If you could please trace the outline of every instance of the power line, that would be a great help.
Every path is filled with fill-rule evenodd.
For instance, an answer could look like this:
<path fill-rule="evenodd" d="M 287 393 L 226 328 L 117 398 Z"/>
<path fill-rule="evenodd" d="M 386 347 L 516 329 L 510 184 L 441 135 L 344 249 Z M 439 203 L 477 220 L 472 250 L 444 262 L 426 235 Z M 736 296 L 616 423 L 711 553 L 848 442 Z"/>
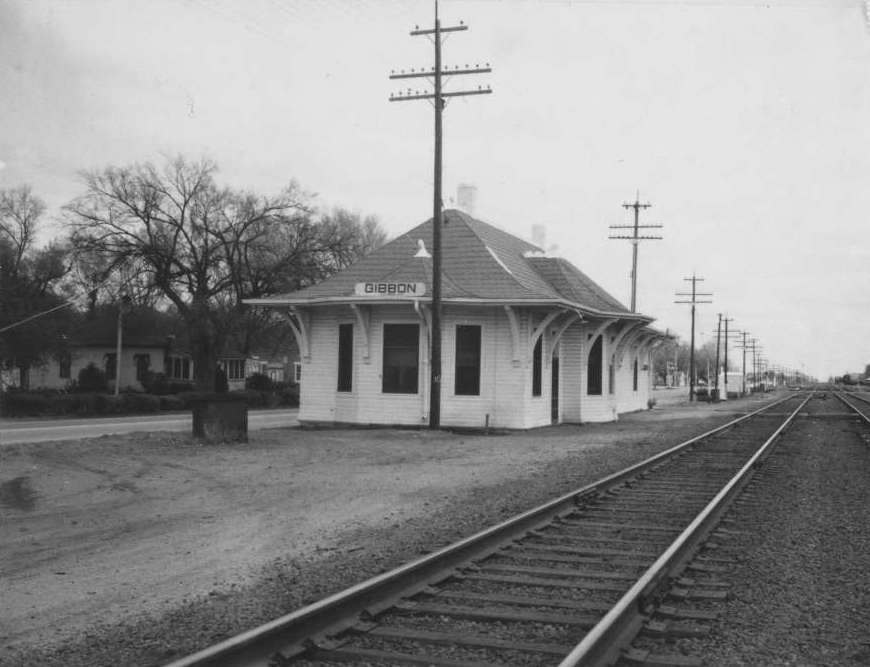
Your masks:
<path fill-rule="evenodd" d="M 442 210 L 443 206 L 442 189 L 442 116 L 447 98 L 492 93 L 491 87 L 451 92 L 443 92 L 442 76 L 451 76 L 490 73 L 491 69 L 488 62 L 482 67 L 478 64 L 443 68 L 441 58 L 444 33 L 466 31 L 469 27 L 462 22 L 458 25 L 441 27 L 438 11 L 438 1 L 435 0 L 434 28 L 421 29 L 416 25 L 410 36 L 427 36 L 434 44 L 434 65 L 431 69 L 391 71 L 389 79 L 399 80 L 423 78 L 432 81 L 432 92 L 409 89 L 389 96 L 390 101 L 430 100 L 434 107 L 434 142 L 433 234 L 432 267 L 430 393 L 429 428 L 437 430 L 440 426 L 441 380 L 441 266 L 442 262 L 441 243 Z"/>

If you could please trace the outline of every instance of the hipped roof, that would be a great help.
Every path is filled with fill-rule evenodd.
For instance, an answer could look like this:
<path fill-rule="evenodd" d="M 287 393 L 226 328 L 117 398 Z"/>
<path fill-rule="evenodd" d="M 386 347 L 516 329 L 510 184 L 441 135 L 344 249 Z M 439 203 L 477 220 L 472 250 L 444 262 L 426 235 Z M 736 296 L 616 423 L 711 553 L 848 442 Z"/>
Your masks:
<path fill-rule="evenodd" d="M 648 321 L 653 319 L 632 312 L 567 260 L 546 256 L 541 248 L 452 208 L 443 212 L 442 239 L 442 300 L 447 303 L 492 303 L 526 305 L 550 305 L 574 308 L 587 313 Z M 431 254 L 433 223 L 430 219 L 374 251 L 353 265 L 318 284 L 290 293 L 245 301 L 253 305 L 276 306 L 323 305 L 333 303 L 377 303 L 377 297 L 355 295 L 355 284 L 369 282 L 420 282 L 426 285 L 425 301 L 431 298 L 432 261 L 430 257 L 416 257 L 420 240 Z"/>

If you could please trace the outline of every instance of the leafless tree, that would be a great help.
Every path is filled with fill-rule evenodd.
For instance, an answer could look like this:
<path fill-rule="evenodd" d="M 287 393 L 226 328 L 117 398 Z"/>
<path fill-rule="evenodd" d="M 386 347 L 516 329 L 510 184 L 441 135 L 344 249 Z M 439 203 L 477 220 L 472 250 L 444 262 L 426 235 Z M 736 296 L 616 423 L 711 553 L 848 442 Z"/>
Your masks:
<path fill-rule="evenodd" d="M 45 211 L 46 207 L 42 200 L 32 194 L 30 186 L 22 185 L 14 188 L 0 190 L 0 241 L 8 247 L 7 263 L 11 263 L 5 269 L 12 274 L 17 274 L 26 254 L 33 249 L 38 222 Z"/>
<path fill-rule="evenodd" d="M 349 257 L 340 247 L 349 240 L 337 229 L 329 232 L 316 221 L 310 196 L 293 181 L 274 198 L 220 187 L 215 180 L 217 165 L 209 160 L 192 161 L 176 156 L 159 167 L 147 162 L 82 174 L 87 192 L 65 207 L 73 230 L 73 243 L 77 251 L 98 259 L 107 274 L 133 270 L 139 280 L 144 279 L 174 306 L 188 327 L 197 385 L 205 390 L 213 388 L 218 354 L 237 333 L 255 329 L 266 315 L 247 313 L 240 300 L 294 289 L 316 281 Z M 342 258 L 332 265 L 324 266 L 324 258 L 331 255 Z M 251 337 L 243 336 L 246 346 Z"/>

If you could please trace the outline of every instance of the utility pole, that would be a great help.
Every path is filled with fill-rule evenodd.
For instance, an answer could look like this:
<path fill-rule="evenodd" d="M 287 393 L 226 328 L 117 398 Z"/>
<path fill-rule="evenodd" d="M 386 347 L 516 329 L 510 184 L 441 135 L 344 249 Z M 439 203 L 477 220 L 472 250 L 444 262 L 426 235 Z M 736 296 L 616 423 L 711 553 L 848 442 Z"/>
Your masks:
<path fill-rule="evenodd" d="M 430 80 L 433 86 L 432 92 L 409 89 L 389 96 L 390 101 L 429 100 L 434 106 L 434 157 L 432 283 L 431 309 L 430 388 L 429 425 L 431 430 L 440 428 L 441 382 L 441 317 L 442 313 L 441 292 L 441 267 L 442 263 L 441 236 L 443 200 L 442 195 L 442 114 L 448 98 L 492 93 L 491 88 L 479 86 L 477 90 L 467 90 L 443 93 L 442 76 L 451 76 L 488 73 L 492 71 L 488 63 L 483 67 L 477 65 L 442 69 L 441 56 L 443 42 L 442 34 L 467 30 L 468 26 L 461 22 L 456 26 L 441 27 L 437 0 L 435 0 L 434 29 L 421 29 L 417 25 L 410 36 L 428 36 L 434 45 L 434 68 L 391 71 L 389 79 L 407 79 L 424 78 Z"/>
<path fill-rule="evenodd" d="M 639 225 L 639 210 L 651 207 L 651 203 L 646 203 L 642 204 L 639 199 L 639 190 L 635 202 L 622 204 L 625 209 L 634 209 L 634 223 L 631 225 L 610 225 L 609 229 L 632 229 L 632 235 L 610 235 L 608 239 L 626 239 L 631 241 L 632 245 L 631 298 L 631 312 L 636 312 L 637 259 L 638 253 L 638 245 L 641 240 L 659 240 L 663 238 L 662 236 L 642 236 L 638 234 L 640 229 L 663 228 L 662 224 L 655 224 Z"/>
<path fill-rule="evenodd" d="M 726 318 L 721 319 L 725 326 L 724 335 L 724 387 L 725 397 L 727 400 L 728 388 L 728 373 L 729 369 L 728 360 L 728 350 L 729 334 L 728 323 L 734 320 L 731 318 Z"/>
<path fill-rule="evenodd" d="M 722 314 L 718 312 L 717 339 L 716 358 L 715 381 L 714 385 L 716 394 L 715 399 L 719 400 L 719 379 L 720 357 L 721 336 Z"/>
<path fill-rule="evenodd" d="M 699 278 L 694 275 L 690 278 L 684 278 L 684 281 L 689 281 L 693 284 L 691 293 L 681 293 L 677 292 L 675 296 L 686 296 L 692 299 L 688 301 L 675 301 L 675 303 L 686 303 L 691 304 L 691 327 L 690 360 L 689 373 L 690 389 L 689 400 L 694 402 L 694 389 L 695 385 L 694 370 L 695 327 L 695 313 L 697 304 L 706 303 L 712 303 L 712 300 L 698 300 L 697 297 L 706 296 L 712 296 L 712 293 L 700 293 L 696 291 L 697 283 L 706 280 L 703 278 Z"/>

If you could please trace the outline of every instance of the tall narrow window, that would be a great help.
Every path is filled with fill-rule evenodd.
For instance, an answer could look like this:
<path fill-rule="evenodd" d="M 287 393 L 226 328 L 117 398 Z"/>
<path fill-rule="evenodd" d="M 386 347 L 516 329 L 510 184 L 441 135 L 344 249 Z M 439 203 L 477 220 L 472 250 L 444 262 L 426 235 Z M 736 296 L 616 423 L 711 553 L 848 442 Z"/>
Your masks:
<path fill-rule="evenodd" d="M 460 325 L 456 327 L 455 395 L 480 395 L 481 333 L 481 327 L 474 325 Z"/>
<path fill-rule="evenodd" d="M 414 394 L 418 392 L 419 338 L 419 324 L 384 324 L 382 388 L 382 393 L 399 393 Z"/>
<path fill-rule="evenodd" d="M 540 336 L 536 343 L 533 354 L 532 381 L 532 396 L 541 396 L 542 390 L 542 340 L 543 336 Z"/>
<path fill-rule="evenodd" d="M 587 371 L 587 395 L 602 395 L 602 338 L 600 335 L 595 341 L 590 350 L 588 358 Z"/>
<path fill-rule="evenodd" d="M 608 365 L 608 394 L 615 394 L 615 374 L 614 361 L 612 357 L 611 358 Z"/>
<path fill-rule="evenodd" d="M 150 354 L 135 354 L 134 359 L 136 370 L 136 380 L 141 382 L 146 379 L 146 377 L 150 369 Z"/>
<path fill-rule="evenodd" d="M 68 379 L 71 377 L 71 354 L 68 352 L 62 352 L 59 356 L 59 378 Z"/>
<path fill-rule="evenodd" d="M 106 353 L 104 356 L 104 366 L 107 379 L 113 380 L 115 379 L 117 358 L 116 353 Z"/>
<path fill-rule="evenodd" d="M 633 391 L 637 392 L 638 388 L 638 361 L 636 357 L 633 366 Z"/>
<path fill-rule="evenodd" d="M 352 388 L 353 358 L 353 324 L 339 324 L 338 355 L 338 370 L 337 391 L 342 392 L 350 392 Z"/>

